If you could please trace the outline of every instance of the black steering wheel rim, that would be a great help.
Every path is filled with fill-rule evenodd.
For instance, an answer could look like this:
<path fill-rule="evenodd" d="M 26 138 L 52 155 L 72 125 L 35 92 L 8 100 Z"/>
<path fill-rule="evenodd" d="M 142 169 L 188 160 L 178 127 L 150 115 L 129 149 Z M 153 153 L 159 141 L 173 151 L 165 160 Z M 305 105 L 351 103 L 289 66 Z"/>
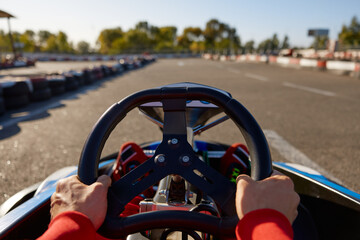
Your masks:
<path fill-rule="evenodd" d="M 251 176 L 254 180 L 261 180 L 271 175 L 272 171 L 271 156 L 265 136 L 253 116 L 237 101 L 223 91 L 200 84 L 181 83 L 142 91 L 135 93 L 112 105 L 101 117 L 95 125 L 85 144 L 80 158 L 78 172 L 79 179 L 84 183 L 89 185 L 96 181 L 98 174 L 98 164 L 103 147 L 110 134 L 117 124 L 125 117 L 128 112 L 144 103 L 158 101 L 163 102 L 165 111 L 166 106 L 170 106 L 168 112 L 181 112 L 185 104 L 177 104 L 189 100 L 202 100 L 210 102 L 222 108 L 227 115 L 233 120 L 241 131 L 249 148 L 252 163 Z M 155 227 L 159 227 L 165 224 L 169 225 L 169 221 L 163 221 L 167 218 L 173 220 L 174 227 L 178 227 L 179 221 L 185 223 L 189 218 L 183 213 L 178 213 L 176 219 L 172 218 L 173 211 L 167 213 L 153 212 L 141 215 L 148 217 L 134 216 L 120 219 L 115 216 L 123 210 L 124 205 L 147 187 L 159 180 L 159 176 L 153 174 L 147 178 L 146 184 L 136 184 L 135 188 L 131 185 L 131 189 L 136 189 L 128 196 L 124 196 L 124 189 L 130 187 L 129 182 L 126 178 L 131 179 L 134 186 L 134 179 L 143 176 L 151 169 L 162 169 L 155 173 L 170 174 L 175 173 L 181 175 L 190 182 L 195 181 L 205 191 L 210 191 L 214 198 L 219 201 L 228 213 L 234 212 L 234 203 L 235 189 L 216 173 L 191 154 L 192 149 L 190 145 L 185 144 L 186 140 L 180 130 L 172 129 L 164 138 L 157 151 L 162 153 L 167 151 L 166 138 L 178 137 L 184 143 L 178 152 L 187 152 L 191 159 L 195 169 L 202 169 L 208 179 L 215 179 L 217 183 L 215 191 L 210 190 L 213 188 L 209 184 L 201 181 L 183 164 L 169 162 L 167 168 L 156 162 L 155 156 L 134 170 L 114 184 L 115 188 L 109 188 L 109 208 L 108 215 L 102 227 L 105 237 L 118 237 L 128 234 L 135 229 L 140 229 L 144 226 L 150 227 L 150 223 Z M 216 235 L 226 233 L 230 234 L 230 229 L 235 227 L 236 223 L 235 218 L 225 220 L 214 217 L 192 212 L 195 220 L 206 221 L 208 231 L 211 227 L 211 233 Z M 227 191 L 226 197 L 219 194 L 222 183 Z M 153 221 L 161 215 L 163 220 Z M 194 227 L 194 223 L 190 221 L 188 227 Z M 163 172 L 168 168 L 172 169 L 172 172 Z M 204 215 L 198 218 L 194 216 Z"/>

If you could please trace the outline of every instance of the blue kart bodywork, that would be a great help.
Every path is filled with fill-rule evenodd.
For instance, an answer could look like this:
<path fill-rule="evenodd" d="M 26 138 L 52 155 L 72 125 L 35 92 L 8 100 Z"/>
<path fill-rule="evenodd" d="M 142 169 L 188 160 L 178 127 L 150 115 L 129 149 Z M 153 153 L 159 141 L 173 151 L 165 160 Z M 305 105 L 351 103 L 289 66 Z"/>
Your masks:
<path fill-rule="evenodd" d="M 334 182 L 328 179 L 319 173 L 317 173 L 312 169 L 299 165 L 280 162 L 274 162 L 273 167 L 287 175 L 290 175 L 295 181 L 295 188 L 300 194 L 309 198 L 316 199 L 332 203 L 340 208 L 355 210 L 353 222 L 354 227 L 359 224 L 360 216 L 360 194 L 350 190 L 345 187 Z M 0 220 L 0 238 L 8 239 L 7 234 L 24 223 L 41 209 L 44 208 L 48 210 L 49 199 L 55 191 L 57 182 L 63 178 L 77 174 L 77 166 L 64 168 L 52 174 L 40 184 L 36 184 L 33 188 L 26 189 L 11 198 L 1 206 L 1 212 L 4 216 Z M 347 223 L 343 230 L 342 236 L 345 239 L 356 239 L 359 235 L 359 231 L 351 231 L 351 226 Z M 99 170 L 114 164 L 115 158 L 114 159 L 106 160 L 99 164 Z M 342 216 L 332 216 L 331 219 L 336 218 L 342 222 L 350 222 L 346 211 Z M 199 150 L 206 150 L 207 143 L 202 141 L 196 141 L 196 145 Z M 160 142 L 154 142 L 147 145 L 146 149 L 154 151 Z M 324 227 L 328 225 L 324 220 Z M 332 237 L 327 239 L 337 239 Z M 295 179 L 301 179 L 300 182 Z M 30 199 L 25 201 L 26 197 Z M 32 197 L 28 197 L 29 193 Z"/>

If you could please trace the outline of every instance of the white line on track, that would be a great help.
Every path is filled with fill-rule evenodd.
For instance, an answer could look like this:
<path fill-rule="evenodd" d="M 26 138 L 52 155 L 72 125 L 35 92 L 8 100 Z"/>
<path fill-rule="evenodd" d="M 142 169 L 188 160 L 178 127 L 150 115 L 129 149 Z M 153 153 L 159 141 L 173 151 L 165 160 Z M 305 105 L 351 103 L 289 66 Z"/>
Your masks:
<path fill-rule="evenodd" d="M 317 94 L 323 95 L 326 96 L 332 97 L 336 96 L 336 94 L 332 92 L 324 90 L 314 88 L 310 87 L 309 87 L 298 85 L 291 83 L 287 82 L 283 82 L 283 84 L 284 86 L 293 88 L 310 92 Z"/>
<path fill-rule="evenodd" d="M 180 61 L 176 64 L 180 67 L 181 67 L 185 65 L 186 64 L 182 61 Z"/>
<path fill-rule="evenodd" d="M 233 68 L 228 68 L 227 70 L 230 72 L 237 74 L 241 73 L 242 72 L 238 70 Z"/>
<path fill-rule="evenodd" d="M 269 81 L 269 79 L 267 77 L 255 74 L 250 73 L 246 73 L 245 75 L 246 77 L 262 81 L 267 82 L 265 81 Z"/>
<path fill-rule="evenodd" d="M 274 131 L 272 130 L 264 130 L 264 133 L 270 145 L 279 152 L 280 155 L 284 157 L 287 161 L 305 166 L 313 169 L 317 171 L 326 177 L 340 184 L 342 184 L 342 182 L 338 179 L 329 173 L 313 161 L 307 156 L 303 153 L 297 149 L 288 142 Z"/>

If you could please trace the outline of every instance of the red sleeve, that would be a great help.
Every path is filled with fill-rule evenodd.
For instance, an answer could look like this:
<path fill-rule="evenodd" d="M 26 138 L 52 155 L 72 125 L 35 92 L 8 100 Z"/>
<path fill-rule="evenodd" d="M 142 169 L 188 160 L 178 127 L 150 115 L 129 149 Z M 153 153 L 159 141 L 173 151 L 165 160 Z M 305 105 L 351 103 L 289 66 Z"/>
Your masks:
<path fill-rule="evenodd" d="M 93 225 L 89 218 L 85 215 L 79 212 L 73 211 L 67 211 L 62 213 L 57 216 L 50 222 L 48 230 L 39 238 L 36 240 L 69 240 L 73 239 L 80 240 L 101 240 L 106 239 L 97 234 Z"/>
<path fill-rule="evenodd" d="M 236 228 L 236 235 L 238 240 L 288 240 L 293 239 L 293 232 L 292 227 L 288 219 L 281 213 L 275 210 L 271 209 L 260 209 L 248 213 L 240 220 Z"/>

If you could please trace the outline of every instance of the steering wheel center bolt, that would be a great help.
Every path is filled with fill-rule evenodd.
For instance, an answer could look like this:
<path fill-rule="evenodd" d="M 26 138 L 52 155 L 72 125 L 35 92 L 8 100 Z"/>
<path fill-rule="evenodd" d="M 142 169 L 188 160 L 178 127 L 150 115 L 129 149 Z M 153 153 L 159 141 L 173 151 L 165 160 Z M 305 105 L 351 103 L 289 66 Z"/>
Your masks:
<path fill-rule="evenodd" d="M 173 146 L 174 145 L 178 144 L 178 139 L 176 138 L 174 138 L 170 140 L 170 142 Z"/>
<path fill-rule="evenodd" d="M 182 156 L 181 159 L 182 162 L 186 164 L 190 162 L 190 160 L 189 156 Z"/>
<path fill-rule="evenodd" d="M 165 155 L 164 154 L 160 154 L 156 156 L 155 159 L 155 163 L 159 164 L 160 165 L 165 165 L 166 161 Z"/>

